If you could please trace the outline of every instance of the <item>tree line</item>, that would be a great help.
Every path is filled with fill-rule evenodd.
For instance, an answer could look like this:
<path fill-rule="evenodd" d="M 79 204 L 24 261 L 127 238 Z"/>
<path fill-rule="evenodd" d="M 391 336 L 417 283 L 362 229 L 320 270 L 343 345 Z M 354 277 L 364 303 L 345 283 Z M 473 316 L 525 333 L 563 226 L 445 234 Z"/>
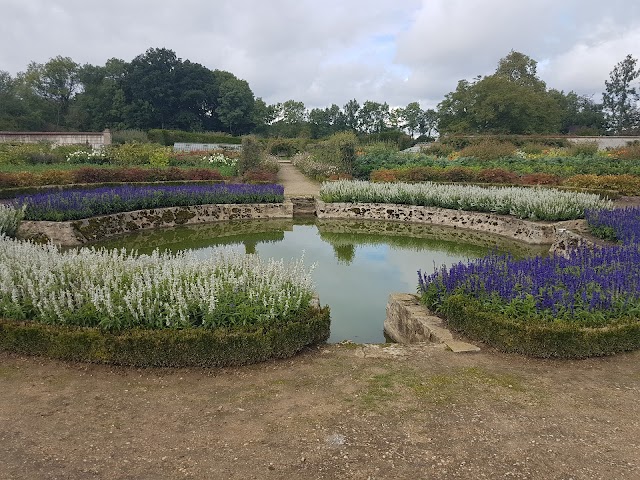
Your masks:
<path fill-rule="evenodd" d="M 341 106 L 307 109 L 302 101 L 291 100 L 269 105 L 253 93 L 248 83 L 229 72 L 209 69 L 197 63 L 181 59 L 170 49 L 152 48 L 128 62 L 114 58 L 107 61 L 104 66 L 80 65 L 68 57 L 58 56 L 43 64 L 32 62 L 14 78 L 8 72 L 0 71 L 0 130 L 52 131 L 59 130 L 99 131 L 105 128 L 146 130 L 158 128 L 191 131 L 215 131 L 238 135 L 253 133 L 269 136 L 322 138 L 340 131 L 351 131 L 362 134 L 383 134 L 387 132 L 403 132 L 414 138 L 427 139 L 439 134 L 640 134 L 640 95 L 635 83 L 640 76 L 636 59 L 629 55 L 615 66 L 606 82 L 601 104 L 587 96 L 548 88 L 537 75 L 537 62 L 523 53 L 512 51 L 500 60 L 494 74 L 470 80 L 460 80 L 455 90 L 447 94 L 435 109 L 422 109 L 417 101 L 402 107 L 391 107 L 387 104 L 368 100 L 361 104 L 354 99 Z"/>

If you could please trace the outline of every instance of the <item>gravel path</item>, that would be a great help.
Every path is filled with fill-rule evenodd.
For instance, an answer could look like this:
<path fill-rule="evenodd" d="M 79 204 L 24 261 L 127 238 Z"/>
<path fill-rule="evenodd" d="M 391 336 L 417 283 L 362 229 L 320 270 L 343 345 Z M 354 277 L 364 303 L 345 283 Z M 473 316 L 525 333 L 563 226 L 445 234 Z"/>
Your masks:
<path fill-rule="evenodd" d="M 298 195 L 305 196 L 312 195 L 316 196 L 319 194 L 320 184 L 310 180 L 306 177 L 288 161 L 281 161 L 278 176 L 278 181 L 285 187 L 285 195 Z"/>

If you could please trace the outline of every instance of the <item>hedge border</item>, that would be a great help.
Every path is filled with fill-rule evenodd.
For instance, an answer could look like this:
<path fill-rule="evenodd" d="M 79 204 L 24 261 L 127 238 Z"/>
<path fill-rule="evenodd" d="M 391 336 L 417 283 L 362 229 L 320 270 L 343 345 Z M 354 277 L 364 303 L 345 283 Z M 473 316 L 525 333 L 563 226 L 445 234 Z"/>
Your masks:
<path fill-rule="evenodd" d="M 473 298 L 460 294 L 454 294 L 443 301 L 442 313 L 438 313 L 451 328 L 473 339 L 481 341 L 504 352 L 524 354 L 532 357 L 574 359 L 611 355 L 640 348 L 640 319 L 635 318 L 623 319 L 617 324 L 599 328 L 582 328 L 564 321 L 521 323 L 507 316 L 483 310 L 479 302 Z"/>
<path fill-rule="evenodd" d="M 134 329 L 116 333 L 105 332 L 95 328 L 76 328 L 4 319 L 0 319 L 0 350 L 21 354 L 41 356 L 59 360 L 141 367 L 221 367 L 247 365 L 273 359 L 290 357 L 308 346 L 326 342 L 330 332 L 330 315 L 329 306 L 319 308 L 310 307 L 293 320 L 268 329 L 261 328 L 225 330 L 221 329 L 211 330 L 194 328 L 181 330 L 164 330 Z"/>

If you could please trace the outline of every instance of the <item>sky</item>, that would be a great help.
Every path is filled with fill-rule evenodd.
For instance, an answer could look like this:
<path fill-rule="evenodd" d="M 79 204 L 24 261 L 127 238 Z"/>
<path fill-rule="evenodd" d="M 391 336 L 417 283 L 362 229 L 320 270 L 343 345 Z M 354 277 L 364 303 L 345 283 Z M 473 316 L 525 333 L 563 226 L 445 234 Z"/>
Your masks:
<path fill-rule="evenodd" d="M 0 25 L 0 68 L 13 76 L 26 69 L 29 62 L 44 63 L 56 56 L 70 57 L 79 64 L 103 65 L 110 57 L 130 61 L 150 48 L 168 48 L 180 58 L 201 64 L 212 70 L 225 70 L 248 82 L 255 96 L 271 104 L 291 99 L 303 102 L 307 108 L 326 107 L 334 103 L 342 107 L 348 100 L 386 102 L 394 108 L 417 100 L 423 108 L 434 108 L 461 80 L 494 73 L 499 60 L 513 50 L 523 53 L 538 61 L 538 76 L 551 88 L 590 96 L 598 102 L 612 68 L 628 54 L 640 59 L 640 4 L 639 0 L 425 0 L 0 0 L 0 9 L 4 18 Z"/>

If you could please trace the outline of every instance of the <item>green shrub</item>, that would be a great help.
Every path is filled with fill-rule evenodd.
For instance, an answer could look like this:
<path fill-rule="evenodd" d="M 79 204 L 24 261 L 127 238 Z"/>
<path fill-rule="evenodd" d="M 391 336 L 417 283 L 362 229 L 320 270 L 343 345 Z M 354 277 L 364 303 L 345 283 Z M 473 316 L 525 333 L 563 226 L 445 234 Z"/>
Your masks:
<path fill-rule="evenodd" d="M 592 142 L 583 142 L 572 144 L 568 151 L 568 155 L 572 157 L 576 157 L 580 156 L 585 157 L 591 157 L 598 154 L 598 145 L 596 141 Z"/>
<path fill-rule="evenodd" d="M 470 145 L 462 149 L 459 153 L 460 157 L 471 157 L 483 160 L 491 160 L 509 157 L 514 155 L 516 151 L 515 145 L 509 142 L 501 142 L 493 140 L 486 140 L 484 141 Z"/>
<path fill-rule="evenodd" d="M 112 133 L 112 141 L 114 144 L 135 143 L 148 143 L 149 139 L 146 132 L 138 129 L 128 129 L 124 130 L 117 130 Z"/>
<path fill-rule="evenodd" d="M 305 150 L 306 139 L 300 138 L 273 138 L 268 140 L 266 148 L 267 152 L 272 155 L 278 156 L 290 157 Z"/>
<path fill-rule="evenodd" d="M 166 154 L 166 161 L 165 165 L 168 165 L 169 157 L 165 147 L 158 144 L 144 143 L 146 144 L 134 143 L 127 143 L 119 145 L 111 145 L 107 150 L 107 154 L 114 164 L 121 165 L 150 165 L 154 156 L 159 155 L 158 157 L 162 162 Z"/>
<path fill-rule="evenodd" d="M 94 328 L 74 328 L 0 319 L 0 350 L 30 355 L 36 355 L 63 360 L 145 367 L 221 367 L 251 364 L 274 358 L 290 357 L 307 346 L 325 342 L 329 336 L 330 316 L 328 306 L 321 309 L 309 308 L 294 319 L 281 325 L 268 328 L 245 328 L 207 330 L 194 328 L 178 330 L 173 329 L 159 330 L 133 329 L 117 333 L 110 333 Z"/>
<path fill-rule="evenodd" d="M 437 157 L 447 157 L 455 151 L 453 146 L 443 143 L 439 142 L 435 142 L 421 148 L 421 152 L 427 155 L 431 155 Z"/>
<path fill-rule="evenodd" d="M 195 143 L 216 144 L 220 143 L 225 144 L 241 144 L 241 139 L 222 132 L 192 132 L 172 130 L 152 129 L 147 134 L 149 141 L 167 146 L 173 146 L 174 143 Z"/>
<path fill-rule="evenodd" d="M 341 132 L 332 135 L 325 140 L 316 144 L 311 152 L 313 159 L 317 162 L 335 166 L 342 172 L 349 174 L 353 173 L 356 161 L 356 151 L 358 143 L 356 135 L 351 132 Z"/>
<path fill-rule="evenodd" d="M 562 321 L 548 322 L 520 322 L 509 316 L 483 310 L 481 304 L 476 300 L 468 296 L 457 294 L 445 299 L 439 310 L 449 326 L 454 329 L 503 351 L 523 354 L 536 357 L 581 358 L 608 355 L 640 348 L 640 322 L 635 318 L 623 319 L 613 325 L 597 328 L 584 328 L 576 324 Z"/>
<path fill-rule="evenodd" d="M 253 135 L 249 135 L 242 138 L 242 151 L 237 163 L 238 173 L 242 175 L 250 170 L 258 168 L 263 161 L 265 156 L 262 145 L 258 138 Z"/>

